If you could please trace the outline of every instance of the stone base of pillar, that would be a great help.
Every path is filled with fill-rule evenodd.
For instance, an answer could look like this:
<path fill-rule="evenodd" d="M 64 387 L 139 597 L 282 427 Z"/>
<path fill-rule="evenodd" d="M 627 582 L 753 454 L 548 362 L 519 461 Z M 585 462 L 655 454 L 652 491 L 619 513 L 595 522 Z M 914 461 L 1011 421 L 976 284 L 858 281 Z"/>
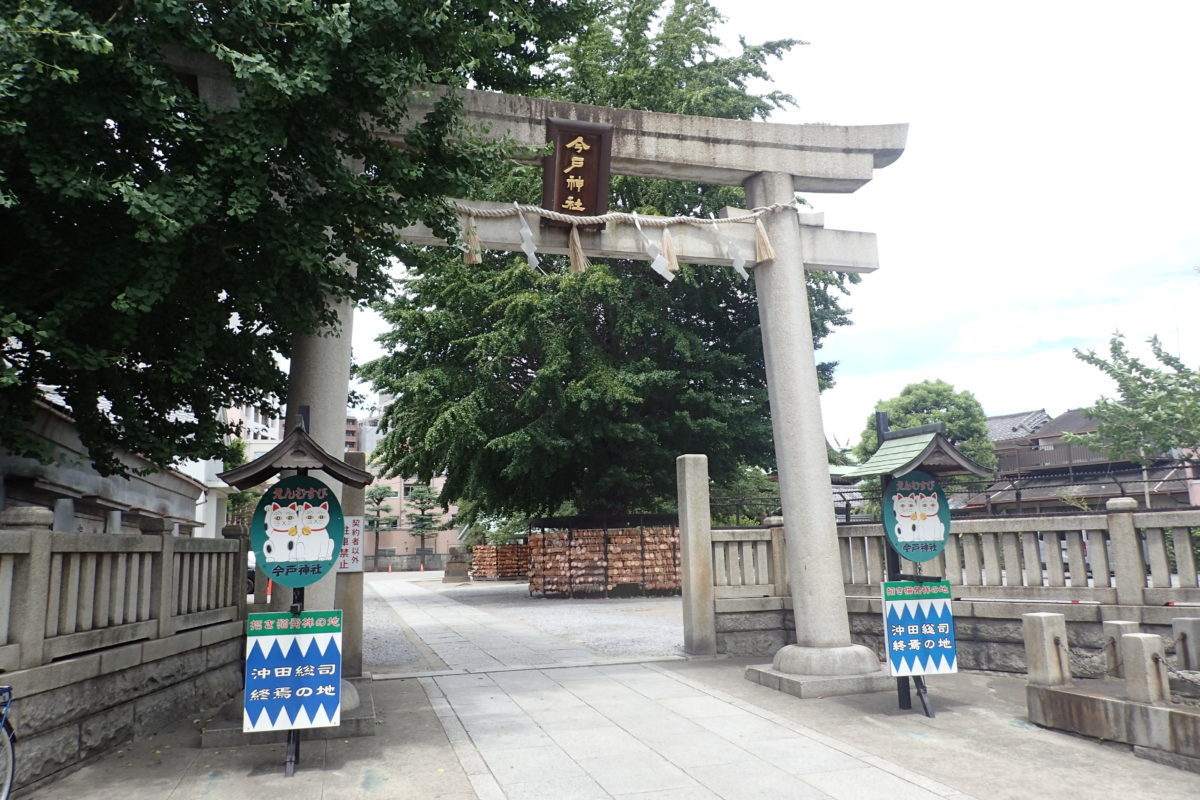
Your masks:
<path fill-rule="evenodd" d="M 831 676 L 872 674 L 881 670 L 881 664 L 874 652 L 869 648 L 862 645 L 850 645 L 839 647 L 811 647 L 792 644 L 781 648 L 774 656 L 772 668 L 782 673 L 798 675 L 816 675 Z"/>
<path fill-rule="evenodd" d="M 841 647 L 810 647 L 789 644 L 777 652 L 771 665 L 749 666 L 745 674 L 746 680 L 802 698 L 809 698 L 886 691 L 894 687 L 895 682 L 870 648 L 860 645 L 852 645 Z"/>
<path fill-rule="evenodd" d="M 895 690 L 895 678 L 891 677 L 883 667 L 877 664 L 877 671 L 870 674 L 830 675 L 802 675 L 781 672 L 768 665 L 746 667 L 745 678 L 754 683 L 804 699 L 810 699 L 834 696 L 891 691 Z"/>

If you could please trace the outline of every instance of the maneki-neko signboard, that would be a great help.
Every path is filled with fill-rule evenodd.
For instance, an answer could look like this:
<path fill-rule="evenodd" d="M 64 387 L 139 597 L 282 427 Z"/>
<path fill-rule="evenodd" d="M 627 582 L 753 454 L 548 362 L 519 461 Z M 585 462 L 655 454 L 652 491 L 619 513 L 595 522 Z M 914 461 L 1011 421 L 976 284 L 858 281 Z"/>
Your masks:
<path fill-rule="evenodd" d="M 546 132 L 552 150 L 543 160 L 543 207 L 566 215 L 584 217 L 599 216 L 607 213 L 612 143 L 612 126 L 564 119 L 548 118 Z M 564 226 L 570 224 L 542 217 L 542 224 Z M 604 228 L 602 223 L 582 226 Z"/>
<path fill-rule="evenodd" d="M 297 588 L 309 585 L 329 574 L 340 551 L 344 534 L 344 522 L 341 507 L 332 489 L 316 478 L 301 475 L 284 478 L 265 490 L 252 518 L 250 544 L 256 554 L 256 563 L 269 578 L 282 585 Z"/>
<path fill-rule="evenodd" d="M 943 551 L 951 526 L 951 515 L 946 495 L 937 479 L 923 471 L 915 470 L 888 482 L 884 489 L 882 511 L 885 532 L 892 548 L 903 557 L 914 562 L 930 561 Z"/>

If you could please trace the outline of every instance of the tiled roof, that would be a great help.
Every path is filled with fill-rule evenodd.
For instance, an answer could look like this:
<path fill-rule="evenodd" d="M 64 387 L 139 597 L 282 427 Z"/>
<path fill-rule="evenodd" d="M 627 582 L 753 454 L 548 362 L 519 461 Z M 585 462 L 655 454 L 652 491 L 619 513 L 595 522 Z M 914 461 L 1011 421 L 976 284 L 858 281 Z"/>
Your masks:
<path fill-rule="evenodd" d="M 1085 414 L 1085 409 L 1072 409 L 1048 421 L 1037 430 L 1035 437 L 1040 438 L 1055 436 L 1064 433 L 1084 433 L 1096 430 L 1096 422 Z"/>
<path fill-rule="evenodd" d="M 989 417 L 986 420 L 989 438 L 994 442 L 1026 437 L 1032 434 L 1052 418 L 1043 409 Z"/>

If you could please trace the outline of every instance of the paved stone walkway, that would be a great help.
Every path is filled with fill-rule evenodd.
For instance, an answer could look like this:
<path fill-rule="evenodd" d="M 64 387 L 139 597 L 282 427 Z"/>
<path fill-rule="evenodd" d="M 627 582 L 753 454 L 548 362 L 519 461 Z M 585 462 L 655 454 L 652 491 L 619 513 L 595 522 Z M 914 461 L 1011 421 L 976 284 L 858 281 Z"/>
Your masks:
<path fill-rule="evenodd" d="M 605 653 L 589 647 L 599 618 L 619 614 L 617 602 L 582 601 L 545 605 L 539 598 L 514 612 L 513 601 L 479 604 L 486 593 L 444 588 L 433 575 L 368 575 L 372 609 L 365 634 L 388 643 L 378 649 L 395 669 L 372 683 L 378 722 L 375 737 L 304 742 L 296 777 L 282 778 L 282 745 L 249 745 L 218 749 L 199 748 L 200 719 L 185 717 L 165 730 L 127 743 L 67 776 L 28 792 L 18 800 L 161 800 L 285 797 L 289 800 L 489 800 L 601 798 L 660 800 L 831 798 L 835 800 L 1040 800 L 1048 797 L 1190 800 L 1200 797 L 1200 776 L 1134 757 L 1127 747 L 1036 728 L 1025 720 L 1024 683 L 1019 677 L 975 673 L 941 676 L 931 686 L 937 718 L 897 710 L 892 692 L 802 701 L 743 680 L 744 660 L 664 658 L 672 643 L 639 644 L 615 656 L 604 631 Z M 627 604 L 628 625 L 634 634 L 641 618 L 670 606 L 669 601 Z M 575 618 L 580 625 L 565 635 L 563 621 Z"/>
<path fill-rule="evenodd" d="M 585 664 L 594 663 L 597 654 L 586 648 L 539 632 L 531 627 L 507 621 L 485 611 L 460 603 L 441 593 L 423 589 L 418 581 L 388 580 L 372 575 L 366 590 L 383 598 L 399 616 L 407 630 L 429 648 L 446 669 L 473 672 L 540 665 Z"/>
<path fill-rule="evenodd" d="M 842 800 L 968 800 L 965 794 L 766 711 L 648 663 L 600 664 L 595 653 L 521 624 L 509 622 L 409 581 L 372 581 L 371 586 L 455 674 L 433 674 L 419 678 L 457 756 L 480 800 L 585 800 L 616 798 L 623 800 L 805 800 L 827 798 Z"/>
<path fill-rule="evenodd" d="M 967 799 L 953 789 L 767 712 L 650 665 L 620 665 L 601 667 L 571 667 L 420 679 L 480 800 L 620 798 L 624 800 L 776 800 L 830 798 L 845 800 L 933 800 L 937 798 Z"/>

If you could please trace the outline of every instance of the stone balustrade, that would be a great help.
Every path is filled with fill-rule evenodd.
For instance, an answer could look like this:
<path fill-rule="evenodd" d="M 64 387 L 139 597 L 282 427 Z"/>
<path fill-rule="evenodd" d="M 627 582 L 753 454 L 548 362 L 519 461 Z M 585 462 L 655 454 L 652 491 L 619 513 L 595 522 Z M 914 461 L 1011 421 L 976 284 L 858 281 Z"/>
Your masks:
<path fill-rule="evenodd" d="M 943 576 L 952 585 L 961 667 L 1021 672 L 1026 668 L 1021 620 L 1024 613 L 1064 611 L 1076 671 L 1096 675 L 1106 672 L 1104 621 L 1128 619 L 1165 635 L 1180 606 L 1200 605 L 1196 555 L 1190 529 L 1200 527 L 1200 510 L 1135 512 L 1130 498 L 1115 498 L 1105 514 L 954 520 L 944 553 L 922 565 L 901 559 L 901 573 Z M 708 479 L 702 457 L 685 456 L 680 466 L 681 509 L 698 506 L 681 517 L 685 610 L 685 648 L 691 653 L 723 653 L 768 657 L 795 638 L 788 587 L 783 519 L 769 517 L 761 528 L 714 529 L 702 509 L 708 498 L 691 498 Z M 886 538 L 880 523 L 838 525 L 837 531 L 843 581 L 854 642 L 882 648 L 880 583 L 885 579 Z"/>
<path fill-rule="evenodd" d="M 1170 666 L 1163 635 L 1138 631 L 1139 625 L 1131 621 L 1114 621 L 1105 629 L 1114 636 L 1108 651 L 1110 680 L 1076 680 L 1070 670 L 1066 652 L 1067 618 L 1061 613 L 1036 612 L 1023 615 L 1028 680 L 1026 692 L 1029 720 L 1041 726 L 1069 731 L 1101 740 L 1129 743 L 1140 756 L 1200 772 L 1200 711 L 1192 704 L 1180 702 L 1174 691 L 1183 684 L 1172 684 L 1172 671 L 1181 675 L 1197 657 L 1200 643 L 1193 641 L 1200 630 L 1200 617 L 1178 617 L 1172 621 L 1172 637 L 1178 666 Z M 1196 685 L 1189 682 L 1188 695 L 1196 697 Z"/>
<path fill-rule="evenodd" d="M 28 789 L 73 765 L 134 736 L 146 735 L 179 716 L 222 702 L 240 689 L 246 600 L 245 538 L 232 529 L 228 539 L 196 539 L 173 536 L 159 520 L 147 520 L 141 536 L 50 531 L 55 513 L 47 509 L 23 507 L 0 513 L 0 568 L 0 681 L 14 686 L 13 721 L 20 739 L 21 755 L 17 762 L 16 787 Z"/>
<path fill-rule="evenodd" d="M 49 531 L 52 511 L 36 509 L 48 518 L 42 528 L 8 528 L 0 530 L 0 671 L 34 668 L 62 658 L 142 640 L 163 638 L 198 627 L 243 619 L 245 612 L 245 540 L 180 538 L 160 530 L 137 535 L 102 535 Z"/>

